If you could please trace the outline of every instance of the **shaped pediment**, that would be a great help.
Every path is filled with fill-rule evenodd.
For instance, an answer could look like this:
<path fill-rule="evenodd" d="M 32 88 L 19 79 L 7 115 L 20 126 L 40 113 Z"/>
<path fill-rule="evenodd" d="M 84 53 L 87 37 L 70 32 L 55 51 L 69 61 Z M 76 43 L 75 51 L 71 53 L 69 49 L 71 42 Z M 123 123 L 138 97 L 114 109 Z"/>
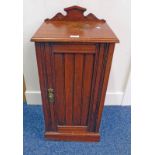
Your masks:
<path fill-rule="evenodd" d="M 56 14 L 53 18 L 49 19 L 45 19 L 45 22 L 58 21 L 98 21 L 105 22 L 105 20 L 103 19 L 98 19 L 95 15 L 91 13 L 85 16 L 84 17 L 84 13 L 86 10 L 87 9 L 79 6 L 70 6 L 72 7 L 65 8 L 64 11 L 68 12 L 66 13 L 68 14 L 64 15 L 61 13 L 60 12 Z"/>

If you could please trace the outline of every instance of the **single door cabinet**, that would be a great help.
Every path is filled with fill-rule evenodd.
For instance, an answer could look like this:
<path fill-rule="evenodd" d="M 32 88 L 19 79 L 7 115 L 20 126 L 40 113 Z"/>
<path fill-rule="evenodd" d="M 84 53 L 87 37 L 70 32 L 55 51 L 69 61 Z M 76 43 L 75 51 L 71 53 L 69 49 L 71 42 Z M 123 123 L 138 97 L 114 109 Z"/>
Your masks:
<path fill-rule="evenodd" d="M 78 6 L 74 6 L 63 9 L 68 13 L 65 15 L 58 13 L 51 19 L 46 19 L 32 38 L 31 41 L 35 42 L 36 54 L 38 68 L 43 109 L 45 124 L 45 138 L 53 140 L 76 141 L 99 141 L 100 137 L 99 130 L 107 87 L 114 49 L 115 45 L 119 41 L 108 25 L 105 20 L 100 20 L 91 13 L 85 16 L 83 13 L 87 10 L 86 9 Z"/>

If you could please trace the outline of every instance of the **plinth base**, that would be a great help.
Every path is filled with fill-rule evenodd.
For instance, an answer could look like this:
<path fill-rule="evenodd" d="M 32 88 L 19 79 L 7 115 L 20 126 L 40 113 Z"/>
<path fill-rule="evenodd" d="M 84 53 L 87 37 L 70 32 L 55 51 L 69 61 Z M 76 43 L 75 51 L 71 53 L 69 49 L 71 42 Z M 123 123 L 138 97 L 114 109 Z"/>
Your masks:
<path fill-rule="evenodd" d="M 100 139 L 100 135 L 99 133 L 89 132 L 81 133 L 83 132 L 79 133 L 81 132 L 76 133 L 78 132 L 66 132 L 68 133 L 64 132 L 45 132 L 45 138 L 49 140 L 53 140 L 66 141 L 76 141 L 91 142 L 98 142 Z"/>

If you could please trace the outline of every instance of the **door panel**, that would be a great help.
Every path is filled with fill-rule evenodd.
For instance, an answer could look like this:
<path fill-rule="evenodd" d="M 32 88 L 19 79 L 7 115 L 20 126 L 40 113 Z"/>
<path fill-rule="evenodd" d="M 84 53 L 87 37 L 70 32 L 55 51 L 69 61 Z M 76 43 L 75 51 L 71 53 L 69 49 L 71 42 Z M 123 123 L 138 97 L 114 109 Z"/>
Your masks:
<path fill-rule="evenodd" d="M 58 118 L 57 116 L 58 122 L 61 126 L 62 125 L 65 123 L 65 114 L 66 116 L 65 107 L 65 91 L 64 74 L 64 55 L 62 54 L 57 54 L 54 56 L 55 60 L 55 78 L 56 76 L 55 81 L 55 93 L 56 91 L 55 95 L 56 105 L 57 112 Z"/>
<path fill-rule="evenodd" d="M 89 108 L 90 104 L 90 99 L 92 86 L 93 72 L 94 59 L 94 55 L 90 54 L 89 55 L 85 55 L 84 63 L 83 72 L 83 85 L 82 89 L 83 87 L 82 94 L 82 102 L 81 117 L 81 125 L 87 125 L 88 117 Z"/>
<path fill-rule="evenodd" d="M 74 82 L 73 84 L 74 80 L 74 55 L 72 54 L 66 54 L 64 55 L 65 59 L 65 77 L 64 75 L 65 81 L 65 96 L 66 108 L 65 106 L 66 110 L 66 125 L 72 125 L 73 117 L 72 118 L 73 114 L 73 90 L 74 90 L 73 88 L 74 84 L 73 86 Z"/>
<path fill-rule="evenodd" d="M 55 100 L 54 106 L 51 110 L 51 114 L 51 116 L 53 112 L 56 116 L 54 118 L 58 120 L 56 121 L 59 129 L 60 126 L 68 126 L 66 127 L 72 126 L 76 126 L 74 127 L 81 126 L 88 126 L 88 121 L 89 111 L 91 100 L 91 95 L 93 86 L 92 85 L 93 75 L 96 50 L 96 46 L 94 45 L 88 46 L 80 45 L 80 48 L 78 45 L 74 46 L 70 46 L 68 54 L 67 51 L 67 46 L 61 45 L 54 45 L 50 47 L 51 54 L 50 52 L 48 56 L 51 57 L 46 59 L 50 59 L 52 65 L 47 64 L 47 68 L 52 68 L 50 69 L 51 73 L 50 74 L 54 79 L 52 83 L 54 83 L 49 86 L 53 86 L 54 90 Z M 66 52 L 63 52 L 63 48 L 64 50 Z M 52 110 L 56 110 L 54 112 Z"/>
<path fill-rule="evenodd" d="M 74 75 L 74 95 L 73 110 L 73 124 L 76 125 L 80 125 L 81 114 L 82 102 L 82 87 L 83 81 L 82 83 L 83 79 L 83 70 L 84 58 L 84 54 L 75 54 Z"/>

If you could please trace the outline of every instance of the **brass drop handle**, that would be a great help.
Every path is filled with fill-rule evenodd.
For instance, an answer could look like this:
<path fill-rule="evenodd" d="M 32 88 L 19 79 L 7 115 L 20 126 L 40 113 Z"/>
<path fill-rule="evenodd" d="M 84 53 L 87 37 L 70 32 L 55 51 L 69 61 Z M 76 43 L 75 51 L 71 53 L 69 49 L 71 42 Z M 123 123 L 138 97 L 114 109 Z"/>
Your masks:
<path fill-rule="evenodd" d="M 52 103 L 53 105 L 54 101 L 54 89 L 50 88 L 48 90 L 48 99 L 49 103 Z"/>

